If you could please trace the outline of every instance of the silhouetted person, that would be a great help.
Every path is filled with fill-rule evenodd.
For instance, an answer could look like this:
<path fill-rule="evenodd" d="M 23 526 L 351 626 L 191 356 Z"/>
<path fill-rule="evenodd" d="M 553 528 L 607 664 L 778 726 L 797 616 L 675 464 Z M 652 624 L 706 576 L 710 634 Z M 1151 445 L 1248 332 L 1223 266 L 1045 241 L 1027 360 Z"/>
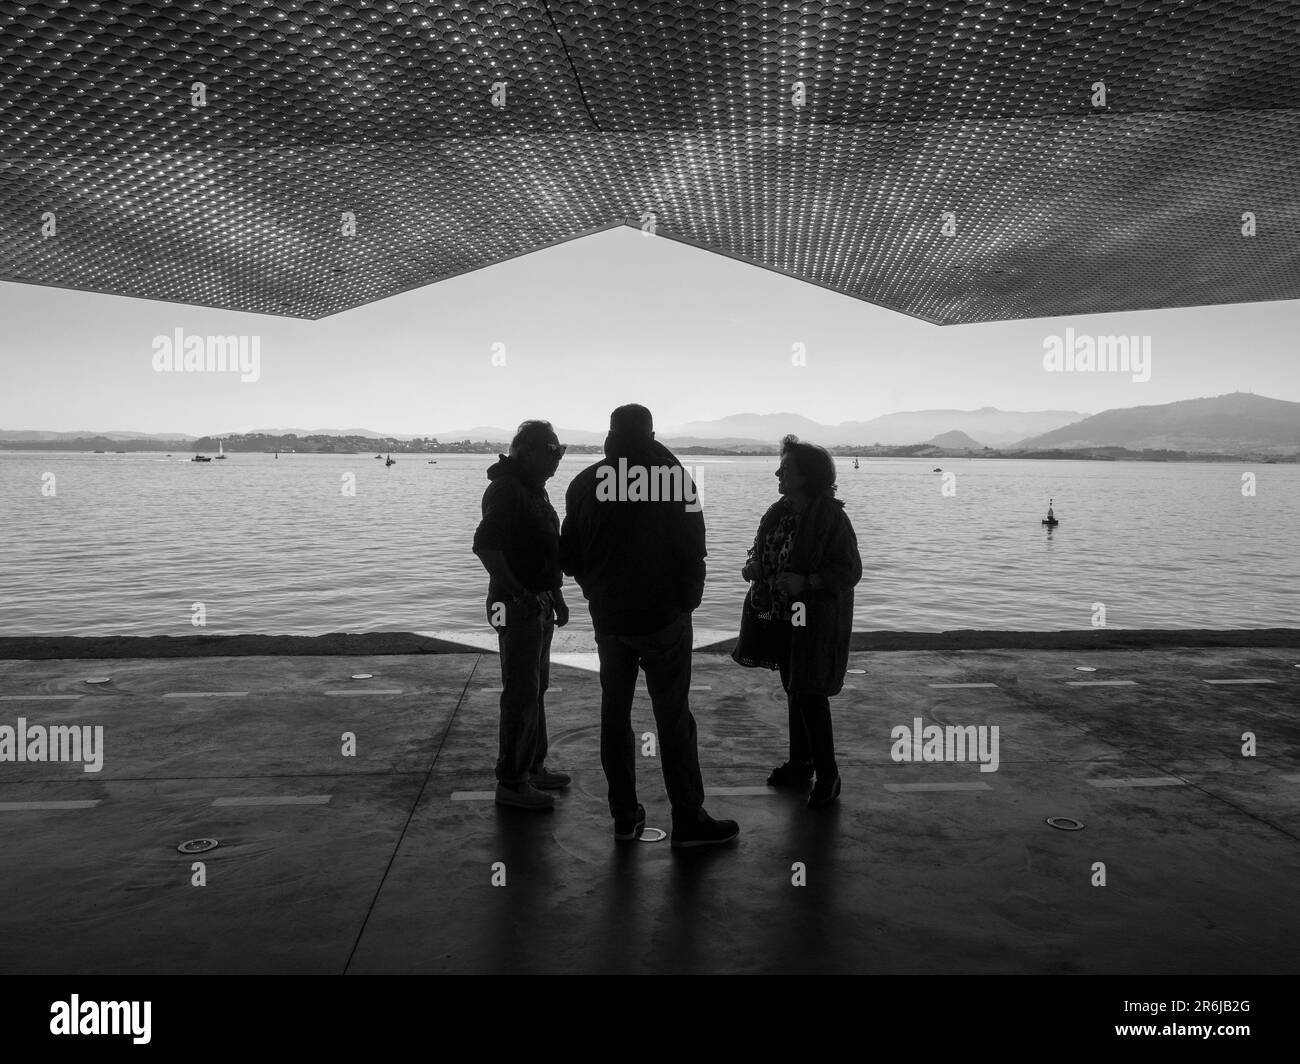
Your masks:
<path fill-rule="evenodd" d="M 636 779 L 637 745 L 631 726 L 631 711 L 639 668 L 643 667 L 657 725 L 661 766 L 672 809 L 672 847 L 679 848 L 727 842 L 739 835 L 735 821 L 716 821 L 703 810 L 704 790 L 698 756 L 696 724 L 688 703 L 692 646 L 692 612 L 701 602 L 705 575 L 705 529 L 693 482 L 672 452 L 654 440 L 652 416 L 644 406 L 626 405 L 612 411 L 604 459 L 582 471 L 569 486 L 561 540 L 562 568 L 577 579 L 589 603 L 599 653 L 601 690 L 601 757 L 609 788 L 609 803 L 617 840 L 636 840 L 645 826 L 645 808 L 637 802 Z"/>
<path fill-rule="evenodd" d="M 835 758 L 829 698 L 842 690 L 853 620 L 854 589 L 863 571 L 855 533 L 841 501 L 835 498 L 834 460 L 823 448 L 786 436 L 776 477 L 782 498 L 768 509 L 762 520 L 741 576 L 753 583 L 743 606 L 740 635 L 732 658 L 744 666 L 778 668 L 787 697 L 790 735 L 788 761 L 771 772 L 768 785 L 805 787 L 817 775 L 807 803 L 814 808 L 831 805 L 840 795 L 841 782 Z"/>
<path fill-rule="evenodd" d="M 498 804 L 534 809 L 552 809 L 555 799 L 544 791 L 561 789 L 570 783 L 569 775 L 545 768 L 548 743 L 543 699 L 549 684 L 549 658 L 554 626 L 567 624 L 569 612 L 561 591 L 563 577 L 559 565 L 559 519 L 546 494 L 545 483 L 555 473 L 564 451 L 548 421 L 527 421 L 520 425 L 507 455 L 488 469 L 489 484 L 482 499 L 482 519 L 474 535 L 473 550 L 489 573 L 487 616 L 498 635 L 502 680 L 496 798 Z"/>

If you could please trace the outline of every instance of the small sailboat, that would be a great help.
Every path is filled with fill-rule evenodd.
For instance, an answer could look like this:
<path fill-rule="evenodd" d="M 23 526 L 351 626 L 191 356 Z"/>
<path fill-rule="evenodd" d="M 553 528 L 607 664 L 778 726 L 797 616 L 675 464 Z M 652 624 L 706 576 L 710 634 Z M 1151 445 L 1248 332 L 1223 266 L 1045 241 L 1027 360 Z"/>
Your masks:
<path fill-rule="evenodd" d="M 223 441 L 219 441 L 219 453 L 216 457 L 217 460 L 225 460 L 227 456 L 224 453 L 224 448 Z"/>
<path fill-rule="evenodd" d="M 1054 516 L 1053 504 L 1054 500 L 1049 498 L 1049 505 L 1047 513 L 1047 517 L 1042 520 L 1042 525 L 1050 528 L 1059 525 L 1059 521 Z"/>

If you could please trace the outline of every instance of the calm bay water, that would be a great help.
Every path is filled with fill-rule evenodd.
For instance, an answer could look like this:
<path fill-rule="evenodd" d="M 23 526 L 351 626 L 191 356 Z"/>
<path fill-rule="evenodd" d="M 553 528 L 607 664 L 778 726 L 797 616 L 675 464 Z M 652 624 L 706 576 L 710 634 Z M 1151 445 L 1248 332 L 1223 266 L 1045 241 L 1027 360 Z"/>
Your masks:
<path fill-rule="evenodd" d="M 391 469 L 370 455 L 232 455 L 226 462 L 191 463 L 187 455 L 0 452 L 0 635 L 298 634 L 485 629 L 486 574 L 469 550 L 492 455 L 401 456 Z M 945 497 L 934 460 L 839 460 L 839 493 L 858 532 L 865 570 L 858 592 L 855 628 L 927 631 L 961 628 L 1048 630 L 1089 628 L 1098 602 L 1111 628 L 1270 627 L 1300 624 L 1300 465 L 1269 465 L 940 460 L 956 477 L 956 496 Z M 698 475 L 708 532 L 709 578 L 696 627 L 735 630 L 745 586 L 738 574 L 762 511 L 775 499 L 775 458 L 721 459 L 681 455 Z M 567 482 L 595 456 L 569 455 L 548 488 L 561 517 Z M 591 628 L 580 591 L 566 581 L 575 629 Z M 1050 534 L 1039 523 L 1051 496 L 1061 525 Z M 1257 476 L 1256 497 L 1242 496 L 1242 472 Z M 206 627 L 191 625 L 193 603 L 206 606 Z M 355 498 L 341 493 L 346 474 L 355 474 Z M 41 494 L 50 473 L 57 495 Z"/>

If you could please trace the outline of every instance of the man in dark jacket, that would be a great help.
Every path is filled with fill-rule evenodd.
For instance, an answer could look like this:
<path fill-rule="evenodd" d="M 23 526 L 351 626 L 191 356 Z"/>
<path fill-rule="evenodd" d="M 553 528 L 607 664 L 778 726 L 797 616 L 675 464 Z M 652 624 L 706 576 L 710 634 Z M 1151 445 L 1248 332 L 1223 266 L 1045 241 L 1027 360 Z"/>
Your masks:
<path fill-rule="evenodd" d="M 502 674 L 496 803 L 536 810 L 552 809 L 555 799 L 545 791 L 562 789 L 570 783 L 568 774 L 547 770 L 544 763 L 549 748 L 543 700 L 549 683 L 549 658 L 554 626 L 567 624 L 569 612 L 561 591 L 562 575 L 559 565 L 559 521 L 545 490 L 545 482 L 554 475 L 564 452 L 549 421 L 526 421 L 520 426 L 507 455 L 488 469 L 489 484 L 482 499 L 482 519 L 474 535 L 473 550 L 489 573 L 488 622 L 497 630 Z"/>
<path fill-rule="evenodd" d="M 662 768 L 673 816 L 672 846 L 679 848 L 727 842 L 739 835 L 735 821 L 714 821 L 703 809 L 704 792 L 698 756 L 696 724 L 688 705 L 692 644 L 691 612 L 701 603 L 705 572 L 705 528 L 693 481 L 672 453 L 654 440 L 651 412 L 640 405 L 626 405 L 613 411 L 603 460 L 577 474 L 566 494 L 566 514 L 561 535 L 561 566 L 578 581 L 589 603 L 599 656 L 602 694 L 601 758 L 609 786 L 609 804 L 617 840 L 637 840 L 645 825 L 645 810 L 636 797 L 636 741 L 631 728 L 631 710 L 639 667 L 643 667 L 658 727 Z"/>

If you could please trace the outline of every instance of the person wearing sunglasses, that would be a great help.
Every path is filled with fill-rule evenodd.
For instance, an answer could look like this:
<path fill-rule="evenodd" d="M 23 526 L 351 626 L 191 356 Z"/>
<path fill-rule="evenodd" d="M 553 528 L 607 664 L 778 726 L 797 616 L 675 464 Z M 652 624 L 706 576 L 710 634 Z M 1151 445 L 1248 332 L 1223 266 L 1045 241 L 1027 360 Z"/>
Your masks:
<path fill-rule="evenodd" d="M 487 470 L 489 484 L 482 499 L 482 519 L 475 532 L 473 550 L 489 573 L 487 616 L 498 637 L 502 681 L 496 796 L 496 804 L 534 810 L 548 810 L 555 805 L 551 791 L 561 790 L 572 781 L 568 774 L 546 768 L 548 741 L 544 703 L 549 681 L 550 650 L 554 627 L 567 625 L 570 614 L 562 593 L 563 575 L 559 566 L 559 520 L 544 486 L 555 473 L 565 452 L 549 421 L 529 420 L 520 425 L 507 454 Z"/>

